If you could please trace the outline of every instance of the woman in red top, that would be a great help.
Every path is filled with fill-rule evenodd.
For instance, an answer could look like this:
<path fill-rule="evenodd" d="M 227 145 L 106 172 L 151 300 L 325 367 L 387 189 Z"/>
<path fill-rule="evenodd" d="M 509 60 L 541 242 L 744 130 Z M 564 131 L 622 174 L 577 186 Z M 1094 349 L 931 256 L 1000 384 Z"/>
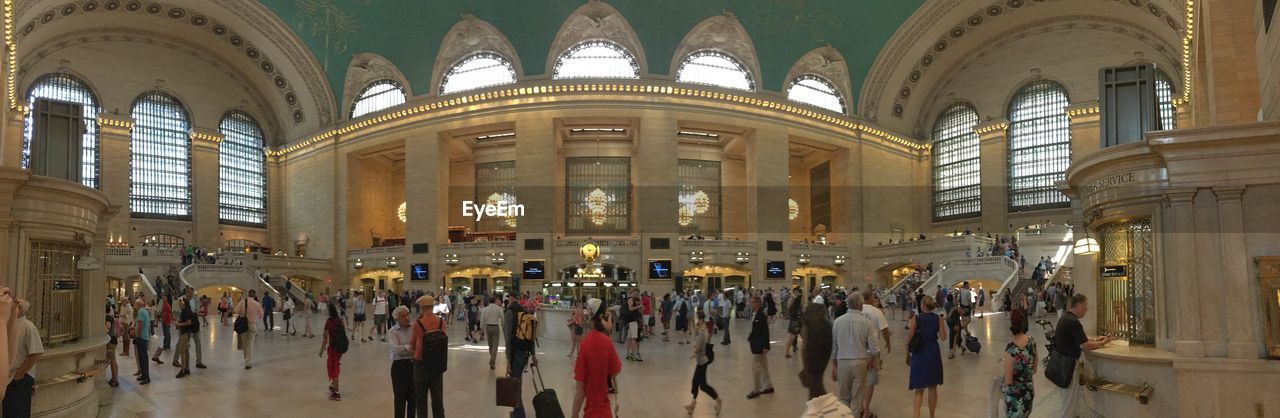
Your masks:
<path fill-rule="evenodd" d="M 341 318 L 335 305 L 328 305 L 329 316 L 325 323 L 322 344 L 319 356 L 324 357 L 327 353 L 326 364 L 326 368 L 330 384 L 329 388 L 330 392 L 329 400 L 340 401 L 341 399 L 339 388 L 340 361 L 341 355 L 330 343 L 336 336 L 335 331 L 346 328 Z"/>
<path fill-rule="evenodd" d="M 608 398 L 610 381 L 621 371 L 621 364 L 612 341 L 604 332 L 613 328 L 613 319 L 600 299 L 592 298 L 587 303 L 588 312 L 592 312 L 592 329 L 583 337 L 579 350 L 579 355 L 576 361 L 574 375 L 577 384 L 572 413 L 573 418 L 583 417 L 588 418 L 607 418 L 614 415 Z M 614 389 L 618 390 L 616 381 L 613 382 Z"/>
<path fill-rule="evenodd" d="M 651 337 L 653 336 L 653 328 L 650 324 L 650 322 L 652 311 L 652 295 L 646 291 L 642 296 L 642 317 L 643 321 L 641 325 L 644 330 L 644 335 Z"/>

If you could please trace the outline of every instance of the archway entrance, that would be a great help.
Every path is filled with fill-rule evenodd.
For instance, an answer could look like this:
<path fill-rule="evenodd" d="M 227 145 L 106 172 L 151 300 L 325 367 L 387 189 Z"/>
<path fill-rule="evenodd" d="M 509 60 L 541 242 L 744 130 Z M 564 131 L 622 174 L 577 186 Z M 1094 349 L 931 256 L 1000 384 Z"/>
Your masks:
<path fill-rule="evenodd" d="M 835 290 L 845 288 L 845 281 L 843 278 L 843 271 L 833 266 L 817 265 L 812 265 L 795 268 L 791 273 L 792 283 L 793 287 L 800 286 L 806 298 L 810 298 L 817 291 L 828 289 Z"/>
<path fill-rule="evenodd" d="M 462 296 L 483 295 L 505 292 L 511 290 L 511 283 L 512 271 L 504 268 L 482 265 L 474 265 L 470 266 L 461 266 L 444 272 L 447 288 Z"/>
<path fill-rule="evenodd" d="M 891 287 L 897 284 L 901 280 L 910 276 L 923 267 L 913 262 L 896 262 L 886 264 L 875 271 L 874 278 L 876 285 L 882 287 Z M 924 280 L 928 277 L 920 277 L 919 280 Z"/>
<path fill-rule="evenodd" d="M 721 291 L 729 288 L 740 287 L 747 289 L 752 286 L 751 280 L 752 274 L 751 270 L 742 266 L 723 264 L 707 264 L 693 267 L 683 271 L 685 290 L 699 290 L 704 292 Z"/>
<path fill-rule="evenodd" d="M 360 272 L 353 276 L 350 284 L 351 290 L 357 290 L 363 292 L 364 296 L 367 300 L 371 300 L 378 290 L 385 290 L 394 289 L 395 283 L 403 283 L 404 274 L 400 269 L 380 268 Z"/>

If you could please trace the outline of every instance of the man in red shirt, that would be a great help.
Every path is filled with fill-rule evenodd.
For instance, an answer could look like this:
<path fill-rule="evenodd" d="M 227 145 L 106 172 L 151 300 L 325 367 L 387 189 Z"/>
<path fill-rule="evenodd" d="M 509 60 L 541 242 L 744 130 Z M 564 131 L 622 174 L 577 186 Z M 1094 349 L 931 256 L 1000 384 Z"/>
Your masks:
<path fill-rule="evenodd" d="M 602 309 L 603 302 L 599 299 L 593 298 L 587 301 L 588 310 L 592 313 L 591 330 L 582 338 L 574 373 L 577 384 L 572 414 L 573 418 L 583 417 L 588 418 L 607 418 L 613 416 L 608 396 L 610 380 L 621 371 L 621 364 L 611 340 L 603 331 L 611 329 L 613 320 L 609 315 L 607 309 Z"/>
<path fill-rule="evenodd" d="M 159 357 L 161 353 L 170 349 L 170 340 L 171 334 L 170 327 L 173 321 L 173 317 L 171 305 L 169 301 L 169 296 L 166 295 L 161 301 L 160 319 L 163 336 L 163 345 L 157 348 L 151 359 L 158 364 L 165 364 Z"/>

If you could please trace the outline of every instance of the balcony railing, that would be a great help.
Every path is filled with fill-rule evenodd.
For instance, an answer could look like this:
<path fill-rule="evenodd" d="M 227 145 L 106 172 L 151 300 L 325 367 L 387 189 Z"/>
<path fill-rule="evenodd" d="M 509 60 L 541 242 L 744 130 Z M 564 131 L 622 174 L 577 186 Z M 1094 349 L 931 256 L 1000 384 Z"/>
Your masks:
<path fill-rule="evenodd" d="M 367 257 L 390 256 L 404 256 L 406 247 L 404 246 L 386 246 L 384 247 L 379 247 L 356 249 L 352 249 L 348 250 L 348 258 Z"/>
<path fill-rule="evenodd" d="M 493 249 L 514 250 L 516 246 L 516 241 L 504 240 L 496 241 L 481 241 L 452 243 L 443 245 L 441 250 L 454 251 L 462 251 L 476 249 Z"/>
<path fill-rule="evenodd" d="M 756 243 L 752 241 L 726 240 L 697 240 L 681 239 L 678 244 L 683 248 L 719 248 L 742 249 L 751 249 L 755 247 Z"/>

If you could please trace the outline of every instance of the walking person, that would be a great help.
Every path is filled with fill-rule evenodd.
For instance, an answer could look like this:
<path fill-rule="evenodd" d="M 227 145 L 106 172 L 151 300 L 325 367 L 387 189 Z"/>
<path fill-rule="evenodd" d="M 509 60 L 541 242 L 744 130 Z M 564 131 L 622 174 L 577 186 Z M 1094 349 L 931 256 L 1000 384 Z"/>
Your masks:
<path fill-rule="evenodd" d="M 238 317 L 244 316 L 247 320 L 247 329 L 243 332 L 238 334 L 238 339 L 239 347 L 243 352 L 245 362 L 244 369 L 248 370 L 252 368 L 253 354 L 253 344 L 256 332 L 256 323 L 264 314 L 262 305 L 256 299 L 256 290 L 250 290 L 248 295 L 235 307 L 234 314 Z"/>
<path fill-rule="evenodd" d="M 694 309 L 690 303 L 681 293 L 677 293 L 672 309 L 675 314 L 675 329 L 678 339 L 677 344 L 689 344 L 689 315 Z M 704 322 L 709 322 L 705 320 L 705 312 L 704 315 Z"/>
<path fill-rule="evenodd" d="M 631 361 L 644 362 L 639 350 L 642 329 L 641 322 L 643 319 L 641 298 L 635 293 L 625 302 L 626 310 L 623 315 L 624 319 L 624 337 L 626 342 L 628 353 L 626 359 Z"/>
<path fill-rule="evenodd" d="M 9 319 L 13 321 L 7 335 L 9 346 L 9 352 L 5 354 L 10 356 L 11 360 L 8 371 L 10 379 L 6 387 L 1 407 L 3 417 L 28 417 L 32 416 L 31 405 L 35 387 L 35 366 L 45 352 L 38 327 L 27 318 L 27 314 L 31 307 L 30 302 L 24 299 L 13 300 L 14 311 Z M 137 350 L 142 361 L 145 365 L 146 348 Z"/>
<path fill-rule="evenodd" d="M 879 355 L 879 331 L 869 316 L 862 311 L 863 295 L 855 292 L 849 295 L 847 301 L 849 310 L 834 320 L 832 327 L 833 336 L 832 355 L 832 379 L 838 382 L 837 395 L 841 402 L 850 407 L 853 414 L 858 417 L 863 417 L 868 372 L 877 366 L 871 361 Z"/>
<path fill-rule="evenodd" d="M 1034 377 L 1037 369 L 1038 357 L 1034 339 L 1027 334 L 1028 326 L 1028 319 L 1025 313 L 1020 310 L 1014 310 L 1010 316 L 1010 330 L 1012 334 L 1012 339 L 1007 345 L 1002 359 L 1003 371 L 1003 383 L 1001 390 L 1007 418 L 1026 418 L 1030 416 L 1032 409 L 1034 397 Z"/>
<path fill-rule="evenodd" d="M 269 291 L 264 291 L 261 303 L 264 312 L 262 319 L 264 326 L 264 335 L 271 335 L 274 328 L 274 311 L 276 306 L 276 302 Z"/>
<path fill-rule="evenodd" d="M 519 310 L 514 311 L 513 330 L 507 349 L 511 352 L 508 373 L 508 377 L 513 377 L 522 381 L 524 370 L 528 364 L 534 367 L 538 366 L 538 362 L 535 349 L 537 331 L 536 327 L 537 323 L 533 312 L 526 307 L 522 307 L 517 304 Z M 511 418 L 524 418 L 526 414 L 522 398 L 510 414 Z"/>
<path fill-rule="evenodd" d="M 767 356 L 770 342 L 767 318 L 759 308 L 762 300 L 757 296 L 753 296 L 750 300 L 751 308 L 755 312 L 751 324 L 751 330 L 748 339 L 753 357 L 753 376 L 754 390 L 747 395 L 747 399 L 753 399 L 763 394 L 774 394 L 774 389 L 770 381 Z"/>
<path fill-rule="evenodd" d="M 301 302 L 302 303 L 300 311 L 301 315 L 301 319 L 304 324 L 304 330 L 303 337 L 308 338 L 313 338 L 314 336 L 312 332 L 312 316 L 316 306 L 310 297 L 304 297 Z"/>
<path fill-rule="evenodd" d="M 495 369 L 499 341 L 501 337 L 501 327 L 503 314 L 503 310 L 497 296 L 486 299 L 486 306 L 481 309 L 480 320 L 484 328 L 489 350 L 489 366 L 491 370 Z"/>
<path fill-rule="evenodd" d="M 207 296 L 201 296 L 197 299 L 198 301 L 198 308 L 197 313 L 203 326 L 208 327 L 209 325 L 208 319 L 207 319 L 210 300 Z"/>
<path fill-rule="evenodd" d="M 949 350 L 948 359 L 953 359 L 958 346 L 961 356 L 968 351 L 963 343 L 962 329 L 963 313 L 962 308 L 951 300 L 955 294 L 948 295 L 948 305 L 951 305 L 947 310 L 946 323 L 948 330 L 948 340 Z"/>
<path fill-rule="evenodd" d="M 575 300 L 570 310 L 570 317 L 567 324 L 571 338 L 571 348 L 566 357 L 573 358 L 584 331 L 583 327 L 584 317 L 584 307 L 580 301 Z"/>
<path fill-rule="evenodd" d="M 670 322 L 674 301 L 669 293 L 664 295 L 659 308 L 660 321 L 663 327 L 663 341 L 665 342 L 669 341 Z"/>
<path fill-rule="evenodd" d="M 105 318 L 107 333 L 109 340 L 106 346 L 106 359 L 109 364 L 109 368 L 111 373 L 111 379 L 106 382 L 110 387 L 118 387 L 119 383 L 118 379 L 119 369 L 115 351 L 120 339 L 124 337 L 120 323 L 112 311 L 112 306 L 108 303 L 107 310 L 107 314 Z"/>
<path fill-rule="evenodd" d="M 196 319 L 190 303 L 185 296 L 179 299 L 181 305 L 178 322 L 176 323 L 179 333 L 179 340 L 177 346 L 177 351 L 173 356 L 173 364 L 181 364 L 180 371 L 175 378 L 183 378 L 190 375 L 190 345 L 192 340 L 199 330 L 200 322 Z"/>
<path fill-rule="evenodd" d="M 612 409 L 609 396 L 611 386 L 617 392 L 621 391 L 615 379 L 621 369 L 621 363 L 611 340 L 605 333 L 613 328 L 614 319 L 607 308 L 600 299 L 592 298 L 587 301 L 587 310 L 590 314 L 590 329 L 583 337 L 574 368 L 574 377 L 576 385 L 571 417 L 602 418 L 616 416 L 616 404 Z"/>
<path fill-rule="evenodd" d="M 120 302 L 120 320 L 125 333 L 129 338 L 122 342 L 122 349 L 120 356 L 129 357 L 130 347 L 133 342 L 135 333 L 134 328 L 136 317 L 135 309 L 136 301 L 126 298 Z"/>
<path fill-rule="evenodd" d="M 373 311 L 374 319 L 374 328 L 381 342 L 386 342 L 386 327 L 387 323 L 386 319 L 389 307 L 389 302 L 384 291 L 379 290 L 376 295 L 373 301 L 374 307 Z M 370 340 L 372 340 L 373 330 L 370 333 Z"/>
<path fill-rule="evenodd" d="M 172 307 L 170 302 L 171 296 L 165 295 L 161 300 L 161 305 L 159 317 L 159 323 L 162 331 L 163 339 L 163 344 L 156 348 L 151 360 L 160 365 L 165 364 L 159 357 L 163 352 L 170 349 L 170 341 L 171 337 L 170 326 L 173 322 L 173 316 Z"/>
<path fill-rule="evenodd" d="M 349 300 L 348 304 L 352 305 L 353 321 L 352 335 L 356 337 L 361 337 L 360 341 L 365 342 L 372 339 L 362 337 L 363 325 L 366 319 L 365 302 L 363 292 L 356 291 Z"/>
<path fill-rule="evenodd" d="M 908 321 L 908 337 L 915 342 L 908 344 L 906 362 L 910 369 L 909 378 L 909 389 L 914 391 L 914 417 L 919 418 L 925 390 L 928 390 L 929 417 L 934 417 L 937 406 L 937 386 L 943 384 L 943 372 L 940 347 L 938 341 L 946 338 L 946 332 L 941 323 L 941 319 L 934 311 L 936 303 L 932 297 L 924 296 L 921 300 L 920 313 Z"/>
<path fill-rule="evenodd" d="M 293 297 L 289 295 L 282 296 L 284 300 L 282 308 L 282 319 L 285 324 L 282 334 L 285 335 L 296 335 L 296 328 L 292 326 L 292 317 L 295 311 L 296 306 Z M 290 329 L 294 329 L 291 334 Z"/>
<path fill-rule="evenodd" d="M 788 320 L 788 337 L 784 351 L 784 358 L 792 358 L 792 350 L 799 351 L 798 344 L 798 339 L 803 327 L 803 316 L 804 312 L 802 306 L 803 298 L 798 296 L 799 294 L 797 288 L 797 295 L 789 298 L 790 305 L 785 309 Z"/>
<path fill-rule="evenodd" d="M 413 378 L 413 359 L 411 322 L 409 309 L 404 306 L 398 306 L 392 312 L 394 324 L 387 334 L 390 340 L 391 370 L 392 389 L 394 402 L 394 418 L 410 418 L 416 415 L 414 383 Z"/>
<path fill-rule="evenodd" d="M 319 355 L 326 358 L 326 370 L 329 381 L 329 399 L 335 401 L 341 401 L 339 380 L 340 372 L 340 362 L 343 350 L 339 350 L 339 345 L 345 346 L 347 338 L 345 332 L 345 325 L 339 311 L 335 305 L 331 304 L 328 307 L 328 317 L 323 328 L 323 337 Z"/>
<path fill-rule="evenodd" d="M 862 294 L 866 302 L 862 306 L 862 310 L 868 317 L 878 333 L 879 353 L 873 356 L 870 361 L 871 365 L 867 374 L 866 393 L 863 402 L 862 408 L 866 416 L 872 417 L 876 416 L 870 412 L 870 405 L 884 365 L 883 359 L 891 350 L 891 333 L 888 322 L 883 312 L 879 295 L 874 290 L 867 290 Z"/>
<path fill-rule="evenodd" d="M 719 328 L 723 330 L 724 334 L 720 345 L 729 345 L 731 341 L 730 336 L 730 327 L 733 304 L 733 300 L 729 291 L 725 291 L 720 293 L 717 298 L 718 304 L 720 310 L 719 315 Z"/>
<path fill-rule="evenodd" d="M 220 315 L 220 321 L 223 326 L 228 326 L 228 316 L 230 309 L 230 298 L 229 294 L 224 292 L 224 295 L 220 299 L 219 303 L 218 308 Z"/>
<path fill-rule="evenodd" d="M 428 333 L 438 333 L 447 337 L 446 324 L 439 316 L 425 313 L 430 311 L 436 302 L 431 295 L 420 297 L 417 302 L 424 312 L 412 327 L 410 345 L 414 353 L 414 363 L 413 374 L 415 402 L 419 417 L 433 416 L 437 418 L 444 418 L 443 389 L 443 380 L 445 347 L 427 345 L 424 340 Z"/>
<path fill-rule="evenodd" d="M 698 312 L 697 317 L 697 327 L 694 338 L 692 359 L 695 359 L 695 371 L 692 379 L 691 388 L 692 399 L 690 404 L 684 407 L 691 416 L 696 407 L 699 391 L 705 393 L 715 401 L 714 411 L 717 416 L 721 413 L 722 401 L 714 388 L 710 386 L 707 380 L 707 368 L 714 360 L 714 345 L 709 342 L 709 329 L 715 327 L 713 323 L 705 321 L 705 314 Z"/>
<path fill-rule="evenodd" d="M 138 368 L 138 385 L 145 385 L 150 383 L 149 364 L 146 357 L 152 319 L 150 310 L 145 308 L 145 306 L 141 299 L 133 301 L 133 309 L 136 313 L 132 330 L 132 334 Z"/>
<path fill-rule="evenodd" d="M 190 341 L 189 345 L 194 348 L 196 356 L 195 367 L 201 369 L 205 369 L 206 365 L 202 361 L 202 349 L 198 339 L 199 333 L 196 332 L 189 335 Z M 184 297 L 188 306 L 192 309 L 196 309 L 196 300 L 193 288 L 187 287 L 184 291 Z M 189 365 L 183 363 L 183 367 L 189 368 Z"/>
<path fill-rule="evenodd" d="M 818 304 L 810 304 L 802 314 L 804 323 L 803 328 L 805 344 L 804 350 L 800 352 L 802 370 L 799 376 L 802 384 L 809 392 L 806 409 L 801 418 L 855 418 L 851 410 L 834 395 L 825 391 L 824 382 L 825 370 L 833 352 L 833 335 L 832 324 L 826 319 L 826 309 Z M 788 311 L 788 315 L 794 314 Z"/>

